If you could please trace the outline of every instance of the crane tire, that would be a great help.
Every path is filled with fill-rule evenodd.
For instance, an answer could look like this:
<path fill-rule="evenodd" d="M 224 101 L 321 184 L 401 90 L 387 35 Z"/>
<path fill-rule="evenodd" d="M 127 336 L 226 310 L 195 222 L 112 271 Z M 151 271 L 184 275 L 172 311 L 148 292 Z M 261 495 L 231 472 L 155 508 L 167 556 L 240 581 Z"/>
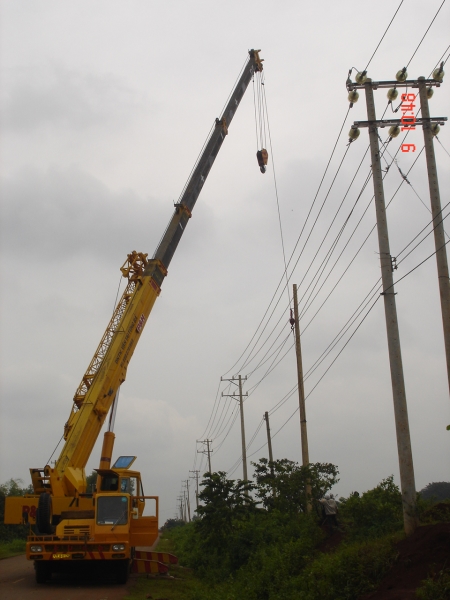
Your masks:
<path fill-rule="evenodd" d="M 116 581 L 118 585 L 123 585 L 127 583 L 130 570 L 130 562 L 127 558 L 126 559 L 115 562 L 116 570 Z"/>
<path fill-rule="evenodd" d="M 44 584 L 50 579 L 52 574 L 51 567 L 47 562 L 35 561 L 34 563 L 35 571 L 35 575 L 36 583 L 40 584 Z"/>
<path fill-rule="evenodd" d="M 38 504 L 38 508 L 36 514 L 36 525 L 39 533 L 44 534 L 52 534 L 52 498 L 50 494 L 46 493 L 42 493 L 39 498 Z"/>

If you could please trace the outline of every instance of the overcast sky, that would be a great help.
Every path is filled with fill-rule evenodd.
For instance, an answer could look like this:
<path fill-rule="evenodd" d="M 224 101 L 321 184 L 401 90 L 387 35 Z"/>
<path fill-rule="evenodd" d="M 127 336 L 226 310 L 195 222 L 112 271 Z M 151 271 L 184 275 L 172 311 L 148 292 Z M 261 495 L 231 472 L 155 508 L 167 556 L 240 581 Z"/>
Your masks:
<path fill-rule="evenodd" d="M 248 363 L 242 355 L 262 318 L 284 272 L 275 186 L 273 157 L 286 259 L 292 254 L 349 106 L 345 84 L 349 68 L 364 69 L 400 3 L 387 1 L 249 2 L 114 0 L 3 0 L 1 7 L 1 184 L 2 188 L 1 385 L 1 481 L 20 476 L 28 485 L 30 467 L 44 467 L 60 439 L 76 389 L 113 311 L 122 263 L 131 250 L 153 253 L 208 132 L 230 92 L 251 47 L 262 50 L 272 146 L 268 172 L 263 176 L 257 167 L 253 93 L 250 85 L 202 192 L 122 386 L 116 424 L 116 454 L 137 454 L 146 494 L 160 495 L 162 521 L 176 513 L 176 499 L 190 469 L 207 470 L 196 439 L 212 438 L 212 467 L 242 478 L 239 423 L 236 400 L 219 397 L 227 389 L 220 376 L 247 375 L 245 413 L 247 443 L 253 438 L 265 411 L 271 411 L 296 385 L 295 357 L 289 332 L 289 298 L 285 290 Z M 368 294 L 380 276 L 376 232 L 372 233 L 329 299 L 309 323 L 375 224 L 371 180 L 360 196 L 370 169 L 367 129 L 350 148 L 328 196 L 329 189 L 345 152 L 351 123 L 366 119 L 364 94 L 348 116 L 311 216 L 294 254 L 289 275 L 325 198 L 326 202 L 288 285 L 299 284 L 304 371 L 313 365 Z M 311 461 L 338 464 L 341 480 L 334 490 L 339 496 L 368 489 L 392 473 L 398 483 L 398 464 L 383 305 L 379 300 L 306 402 Z M 449 480 L 450 412 L 435 257 L 399 282 L 396 290 L 417 490 L 430 482 Z M 368 75 L 377 80 L 391 80 L 408 63 L 442 1 L 405 0 L 369 66 Z M 400 261 L 415 244 L 400 253 L 431 220 L 424 152 L 396 194 L 387 214 L 393 255 Z M 448 56 L 450 3 L 446 2 L 408 67 L 409 77 L 428 76 L 443 55 Z M 275 457 L 301 461 L 298 412 L 298 396 L 294 393 L 270 417 Z M 450 125 L 444 126 L 435 145 L 443 207 L 450 199 Z M 371 307 L 370 302 L 341 341 L 304 384 L 308 395 Z M 401 278 L 435 250 L 431 234 L 400 264 L 394 278 Z M 446 80 L 430 102 L 432 116 L 448 116 L 449 84 Z M 420 127 L 409 135 L 418 152 L 398 155 L 398 166 L 406 174 L 424 144 Z M 316 273 L 359 197 L 337 246 L 310 299 Z M 252 461 L 268 455 L 263 426 L 248 449 Z M 403 181 L 394 162 L 384 181 L 387 202 Z M 379 116 L 387 106 L 385 90 L 374 92 Z M 388 165 L 402 142 L 395 139 L 384 156 Z M 87 468 L 98 467 L 98 443 Z M 308 271 L 330 224 L 331 230 Z"/>

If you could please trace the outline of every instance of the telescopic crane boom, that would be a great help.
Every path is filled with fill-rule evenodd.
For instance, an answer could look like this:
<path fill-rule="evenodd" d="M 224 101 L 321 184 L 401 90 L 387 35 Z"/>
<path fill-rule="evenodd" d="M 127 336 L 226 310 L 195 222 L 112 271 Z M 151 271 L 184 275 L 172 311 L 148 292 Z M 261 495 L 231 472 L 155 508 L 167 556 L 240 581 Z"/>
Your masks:
<path fill-rule="evenodd" d="M 119 389 L 126 378 L 127 368 L 162 285 L 175 251 L 190 219 L 194 206 L 227 133 L 229 125 L 254 74 L 263 70 L 258 50 L 251 50 L 247 62 L 220 118 L 216 119 L 213 129 L 178 201 L 171 219 L 152 258 L 148 259 L 148 255 L 134 251 L 130 253 L 121 269 L 122 274 L 127 280 L 126 288 L 115 309 L 98 347 L 74 395 L 71 413 L 64 427 L 64 446 L 54 466 L 30 469 L 35 495 L 6 499 L 5 523 L 36 523 L 39 531 L 27 540 L 27 558 L 35 561 L 37 581 L 43 582 L 51 573 L 57 559 L 67 560 L 96 559 L 96 544 L 102 543 L 101 559 L 120 559 L 123 563 L 118 579 L 124 579 L 135 547 L 151 545 L 156 538 L 158 529 L 158 497 L 143 495 L 140 473 L 129 469 L 135 457 L 119 457 L 114 465 L 110 464 L 114 439 L 112 428 Z M 97 490 L 87 494 L 85 467 L 107 416 L 112 407 L 109 430 L 105 434 L 98 475 Z M 156 517 L 143 517 L 145 498 L 150 498 L 156 502 Z M 59 540 L 65 540 L 68 531 L 70 535 L 71 545 L 59 545 Z M 92 551 L 86 552 L 87 539 L 92 545 Z"/>

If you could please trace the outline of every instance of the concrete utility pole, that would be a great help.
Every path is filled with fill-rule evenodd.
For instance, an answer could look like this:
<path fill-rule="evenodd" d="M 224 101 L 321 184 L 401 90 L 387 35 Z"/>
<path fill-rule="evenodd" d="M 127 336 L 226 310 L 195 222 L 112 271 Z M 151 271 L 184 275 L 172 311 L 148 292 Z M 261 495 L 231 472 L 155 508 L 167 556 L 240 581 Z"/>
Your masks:
<path fill-rule="evenodd" d="M 191 521 L 190 502 L 189 482 L 189 481 L 189 479 L 184 481 L 184 482 L 186 486 L 187 507 L 188 515 L 188 519 L 189 523 Z"/>
<path fill-rule="evenodd" d="M 445 237 L 439 187 L 436 164 L 433 141 L 432 125 L 430 121 L 430 116 L 427 92 L 427 84 L 424 77 L 419 77 L 418 79 L 421 109 L 422 117 L 424 121 L 422 126 L 424 139 L 428 174 L 431 208 L 433 219 L 435 247 L 439 286 L 442 317 L 446 358 L 448 383 L 450 388 L 450 293 L 449 272 L 445 242 Z"/>
<path fill-rule="evenodd" d="M 189 472 L 195 473 L 193 474 L 195 475 L 191 477 L 196 479 L 196 507 L 198 510 L 199 506 L 199 490 L 198 486 L 199 472 L 198 470 L 190 470 Z"/>
<path fill-rule="evenodd" d="M 272 447 L 270 431 L 269 420 L 269 416 L 267 410 L 264 414 L 264 419 L 266 422 L 267 437 L 268 443 L 269 460 L 272 464 L 273 462 L 273 458 Z M 273 467 L 271 467 L 271 471 L 273 471 Z"/>
<path fill-rule="evenodd" d="M 240 410 L 241 430 L 242 450 L 243 474 L 243 479 L 248 482 L 247 467 L 246 447 L 245 436 L 244 416 L 243 407 L 243 395 L 247 396 L 248 394 L 243 394 L 242 389 L 242 378 L 240 374 L 238 377 L 239 400 Z M 236 378 L 234 377 L 230 379 L 221 379 L 221 381 L 229 381 L 235 384 Z M 237 399 L 235 394 L 223 394 L 222 392 L 222 396 L 226 396 L 231 397 Z M 247 377 L 244 377 L 243 380 L 246 381 Z M 248 491 L 246 493 L 248 496 Z"/>
<path fill-rule="evenodd" d="M 364 84 L 368 119 L 373 179 L 382 281 L 390 365 L 394 407 L 403 507 L 404 527 L 407 535 L 412 534 L 417 526 L 416 515 L 416 492 L 405 388 L 393 278 L 393 270 L 390 251 L 381 164 L 378 140 L 378 129 L 376 123 L 376 115 L 372 83 L 369 78 Z"/>
<path fill-rule="evenodd" d="M 212 440 L 207 439 L 205 440 L 197 440 L 197 443 L 207 444 L 207 448 L 206 452 L 208 459 L 208 463 L 209 473 L 212 473 L 211 463 L 211 459 L 210 455 L 213 451 L 210 447 L 210 443 L 212 443 Z M 200 450 L 196 452 L 199 453 L 205 454 L 205 450 Z"/>
<path fill-rule="evenodd" d="M 306 467 L 309 463 L 309 452 L 307 432 L 307 427 L 305 403 L 305 399 L 303 375 L 302 359 L 299 322 L 298 304 L 297 293 L 297 285 L 293 284 L 294 317 L 295 341 L 297 363 L 298 385 L 300 422 L 302 457 L 302 465 Z"/>

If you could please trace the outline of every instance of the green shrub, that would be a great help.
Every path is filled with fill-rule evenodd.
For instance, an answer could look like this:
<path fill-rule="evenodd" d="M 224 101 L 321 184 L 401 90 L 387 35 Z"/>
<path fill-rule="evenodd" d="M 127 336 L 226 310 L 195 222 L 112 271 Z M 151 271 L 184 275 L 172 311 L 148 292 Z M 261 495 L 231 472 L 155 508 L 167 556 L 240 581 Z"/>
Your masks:
<path fill-rule="evenodd" d="M 390 536 L 382 539 L 356 543 L 346 546 L 331 554 L 323 554 L 306 567 L 299 577 L 291 581 L 292 599 L 297 598 L 304 600 L 353 600 L 362 594 L 374 589 L 391 567 L 395 558 L 395 552 L 393 548 L 394 537 Z"/>
<path fill-rule="evenodd" d="M 403 523 L 402 502 L 400 490 L 393 482 L 393 475 L 381 481 L 378 486 L 360 495 L 356 492 L 352 493 L 347 499 L 341 497 L 339 508 L 340 521 L 345 525 L 349 539 L 360 539 L 375 538 L 402 529 Z"/>
<path fill-rule="evenodd" d="M 431 577 L 424 581 L 421 586 L 416 592 L 416 595 L 419 600 L 448 600 L 450 597 L 450 569 L 444 569 L 438 573 L 435 577 Z"/>

